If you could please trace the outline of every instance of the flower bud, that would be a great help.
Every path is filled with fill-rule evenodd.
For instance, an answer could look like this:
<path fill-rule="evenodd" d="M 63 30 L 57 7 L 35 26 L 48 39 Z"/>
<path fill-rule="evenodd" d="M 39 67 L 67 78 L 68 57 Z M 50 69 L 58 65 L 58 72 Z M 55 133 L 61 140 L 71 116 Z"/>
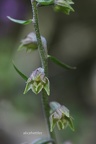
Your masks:
<path fill-rule="evenodd" d="M 53 112 L 51 114 L 49 120 L 50 118 L 50 131 L 52 132 L 56 124 L 57 124 L 57 126 L 59 130 L 63 129 L 69 125 L 72 130 L 74 130 L 73 122 L 72 121 L 72 117 L 70 115 L 69 110 L 63 105 L 62 107 L 59 103 L 55 102 L 51 102 L 50 104 L 50 108 L 51 107 Z"/>
<path fill-rule="evenodd" d="M 45 90 L 48 95 L 50 95 L 50 84 L 48 79 L 45 75 L 44 70 L 43 68 L 37 68 L 36 70 L 32 72 L 32 73 L 28 79 L 26 83 L 26 88 L 25 86 L 24 94 L 28 92 L 30 89 L 36 94 L 39 94 L 37 93 L 41 92 L 42 89 L 46 89 Z"/>

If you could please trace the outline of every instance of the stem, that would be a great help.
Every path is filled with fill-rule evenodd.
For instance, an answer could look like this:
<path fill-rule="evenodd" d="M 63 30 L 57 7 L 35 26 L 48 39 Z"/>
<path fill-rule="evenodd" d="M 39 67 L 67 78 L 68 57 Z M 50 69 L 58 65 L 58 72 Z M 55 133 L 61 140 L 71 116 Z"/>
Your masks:
<path fill-rule="evenodd" d="M 37 38 L 38 48 L 41 60 L 42 66 L 44 69 L 45 75 L 48 76 L 48 63 L 47 59 L 46 52 L 42 44 L 40 32 L 39 28 L 38 19 L 38 13 L 37 9 L 36 2 L 35 0 L 31 0 L 32 9 L 33 15 L 33 22 L 36 35 Z M 48 96 L 47 94 L 43 89 L 42 94 L 42 103 L 44 111 L 44 116 L 45 114 L 46 121 L 48 128 L 49 136 L 51 137 L 50 129 L 49 118 L 49 111 Z"/>

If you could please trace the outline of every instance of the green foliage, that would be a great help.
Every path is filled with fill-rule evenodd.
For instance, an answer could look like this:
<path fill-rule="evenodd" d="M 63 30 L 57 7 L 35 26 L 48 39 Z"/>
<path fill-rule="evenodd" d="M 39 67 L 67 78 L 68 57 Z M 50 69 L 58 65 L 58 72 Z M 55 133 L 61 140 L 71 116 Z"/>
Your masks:
<path fill-rule="evenodd" d="M 59 66 L 68 70 L 70 69 L 74 69 L 73 70 L 77 68 L 75 67 L 73 67 L 63 63 L 57 59 L 57 58 L 50 55 L 46 56 L 53 62 Z"/>
<path fill-rule="evenodd" d="M 18 74 L 26 81 L 28 79 L 26 75 L 25 75 L 16 67 L 14 63 L 13 64 L 13 65 Z"/>
<path fill-rule="evenodd" d="M 32 21 L 32 19 L 26 20 L 19 20 L 12 18 L 9 16 L 6 17 L 13 22 L 24 25 L 30 24 Z"/>

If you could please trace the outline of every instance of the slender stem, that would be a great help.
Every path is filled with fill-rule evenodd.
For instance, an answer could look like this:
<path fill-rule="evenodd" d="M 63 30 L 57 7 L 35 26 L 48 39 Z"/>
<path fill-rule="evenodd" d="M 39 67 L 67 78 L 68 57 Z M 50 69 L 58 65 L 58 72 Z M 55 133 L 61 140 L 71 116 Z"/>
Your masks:
<path fill-rule="evenodd" d="M 43 69 L 44 67 L 45 75 L 48 75 L 48 64 L 47 59 L 46 52 L 42 44 L 40 32 L 39 28 L 38 17 L 38 13 L 37 9 L 36 2 L 35 0 L 31 0 L 32 7 L 33 17 L 33 21 L 34 27 L 36 34 L 38 46 L 38 48 L 41 60 L 42 65 Z"/>
<path fill-rule="evenodd" d="M 36 35 L 37 39 L 39 53 L 40 55 L 42 66 L 44 69 L 45 75 L 48 76 L 48 63 L 47 59 L 46 52 L 42 44 L 40 32 L 39 28 L 38 19 L 38 13 L 37 9 L 36 2 L 35 0 L 31 0 L 32 9 L 33 15 L 33 22 Z M 49 121 L 49 111 L 48 96 L 47 94 L 43 89 L 42 94 L 42 103 L 44 111 L 44 113 L 46 120 L 48 128 L 49 134 L 50 138 L 51 136 L 51 134 L 49 128 L 50 130 L 49 126 L 50 128 Z"/>

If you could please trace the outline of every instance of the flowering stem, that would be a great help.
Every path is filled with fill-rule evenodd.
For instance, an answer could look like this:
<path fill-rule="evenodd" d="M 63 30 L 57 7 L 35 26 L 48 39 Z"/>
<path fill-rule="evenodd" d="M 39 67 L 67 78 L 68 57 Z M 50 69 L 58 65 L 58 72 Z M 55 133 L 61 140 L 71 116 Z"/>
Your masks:
<path fill-rule="evenodd" d="M 47 59 L 46 52 L 42 44 L 40 32 L 39 28 L 38 19 L 38 13 L 37 9 L 36 2 L 35 0 L 31 0 L 32 9 L 33 17 L 33 23 L 37 39 L 39 53 L 40 55 L 42 66 L 42 68 L 44 68 L 45 75 L 48 77 L 48 63 Z M 42 91 L 42 103 L 44 111 L 44 116 L 45 114 L 46 121 L 48 128 L 49 136 L 51 137 L 50 129 L 49 118 L 49 110 L 48 97 L 47 93 L 43 90 Z"/>

